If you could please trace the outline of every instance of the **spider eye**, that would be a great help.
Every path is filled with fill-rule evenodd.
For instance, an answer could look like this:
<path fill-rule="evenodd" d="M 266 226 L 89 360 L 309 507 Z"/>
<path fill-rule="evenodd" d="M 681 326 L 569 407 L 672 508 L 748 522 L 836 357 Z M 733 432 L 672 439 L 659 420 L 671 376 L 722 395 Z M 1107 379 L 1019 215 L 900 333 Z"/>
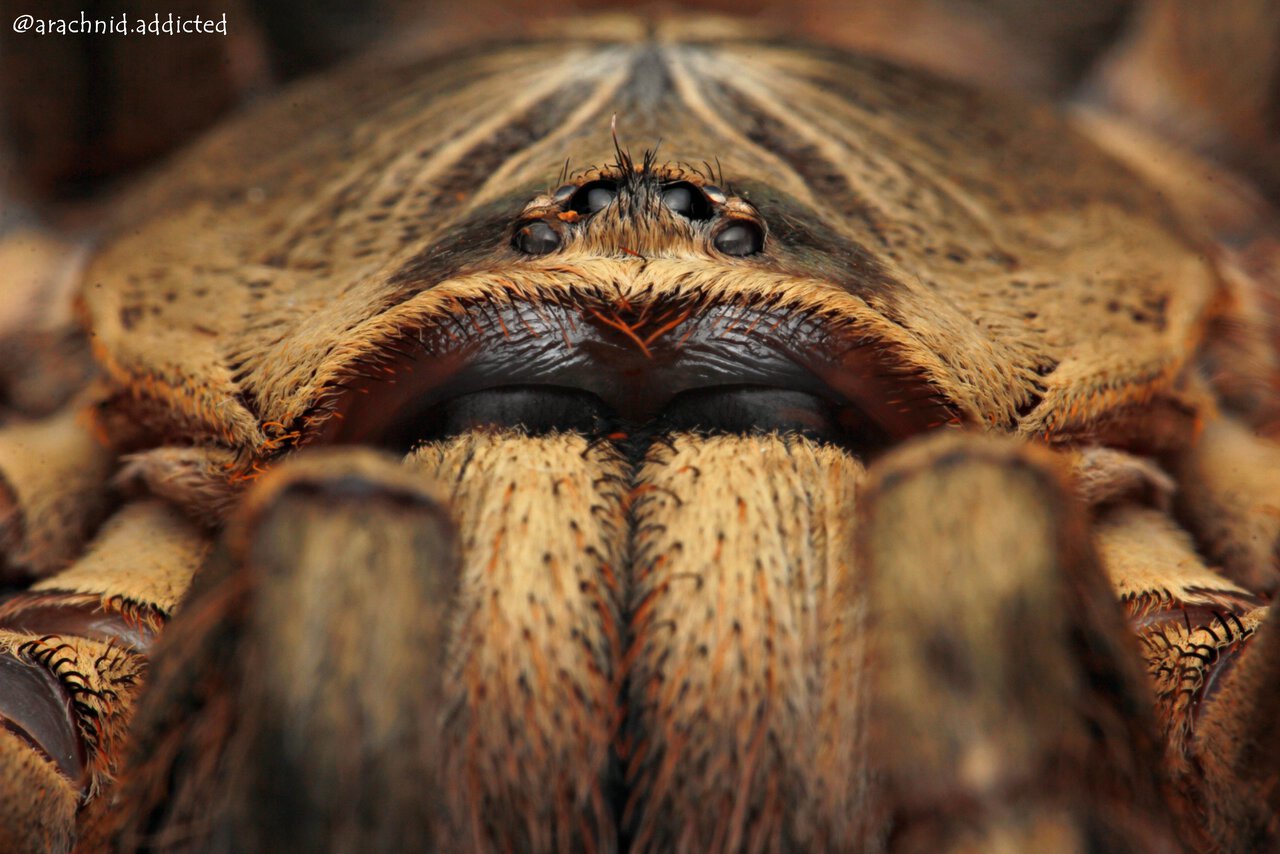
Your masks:
<path fill-rule="evenodd" d="M 592 213 L 597 212 L 605 207 L 612 201 L 616 194 L 612 188 L 597 187 L 589 190 L 587 194 L 586 203 L 588 208 Z"/>
<path fill-rule="evenodd" d="M 706 196 L 694 186 L 686 182 L 682 182 L 667 186 L 662 192 L 662 201 L 673 212 L 690 219 L 701 220 L 710 218 L 712 211 Z"/>
<path fill-rule="evenodd" d="M 540 220 L 526 224 L 516 234 L 513 241 L 515 248 L 524 254 L 533 255 L 543 255 L 558 249 L 562 241 L 559 233 L 546 222 Z"/>
<path fill-rule="evenodd" d="M 716 249 L 727 255 L 739 257 L 751 255 L 759 252 L 763 245 L 763 232 L 757 224 L 744 220 L 739 220 L 730 223 L 717 234 L 713 241 Z"/>
<path fill-rule="evenodd" d="M 611 182 L 603 181 L 596 181 L 583 186 L 573 195 L 570 208 L 580 214 L 587 215 L 596 213 L 608 206 L 617 195 L 617 186 Z"/>
<path fill-rule="evenodd" d="M 717 186 L 709 184 L 705 184 L 701 187 L 702 191 L 711 202 L 718 204 L 723 204 L 726 200 L 726 196 L 723 190 Z"/>

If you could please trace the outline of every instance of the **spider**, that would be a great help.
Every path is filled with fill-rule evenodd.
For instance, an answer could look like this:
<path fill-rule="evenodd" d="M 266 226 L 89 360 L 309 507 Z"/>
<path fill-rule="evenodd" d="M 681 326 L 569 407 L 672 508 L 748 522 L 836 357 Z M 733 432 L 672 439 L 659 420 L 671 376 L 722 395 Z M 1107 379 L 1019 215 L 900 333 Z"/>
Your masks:
<path fill-rule="evenodd" d="M 36 422 L 12 416 L 0 432 L 1 538 L 10 576 L 35 580 L 0 603 L 0 847 L 7 851 L 1204 851 L 1249 851 L 1275 844 L 1279 638 L 1266 621 L 1280 539 L 1280 448 L 1269 439 L 1277 367 L 1263 282 L 1190 211 L 1195 188 L 1159 192 L 1158 143 L 866 55 L 773 38 L 722 18 L 582 19 L 545 37 L 359 64 L 290 89 L 216 129 L 117 201 L 79 281 L 77 303 L 99 370 L 61 411 Z"/>

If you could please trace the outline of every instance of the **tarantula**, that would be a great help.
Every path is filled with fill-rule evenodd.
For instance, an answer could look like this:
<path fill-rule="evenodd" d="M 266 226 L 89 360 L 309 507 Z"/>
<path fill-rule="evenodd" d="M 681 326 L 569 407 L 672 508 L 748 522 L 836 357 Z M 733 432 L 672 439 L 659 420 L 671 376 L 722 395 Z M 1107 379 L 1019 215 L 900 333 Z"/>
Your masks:
<path fill-rule="evenodd" d="M 81 278 L 78 301 L 100 372 L 61 414 L 0 429 L 6 571 L 37 580 L 0 604 L 0 836 L 5 850 L 914 851 L 1247 851 L 1275 843 L 1280 639 L 1265 620 L 1280 539 L 1280 447 L 1258 433 L 1273 416 L 1276 362 L 1261 282 L 1135 171 L 1156 145 L 1094 127 L 1113 155 L 1056 112 L 854 53 L 764 37 L 726 20 L 580 20 L 547 37 L 358 65 L 291 89 L 215 130 L 116 204 Z"/>

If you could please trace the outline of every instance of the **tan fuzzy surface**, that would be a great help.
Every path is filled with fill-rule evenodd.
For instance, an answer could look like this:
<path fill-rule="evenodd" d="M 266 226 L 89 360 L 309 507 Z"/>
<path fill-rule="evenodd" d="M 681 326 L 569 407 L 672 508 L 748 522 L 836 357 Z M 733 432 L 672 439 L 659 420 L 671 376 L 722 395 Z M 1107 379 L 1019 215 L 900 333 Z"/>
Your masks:
<path fill-rule="evenodd" d="M 0 421 L 13 416 L 46 417 L 62 407 L 93 372 L 86 338 L 73 319 L 72 306 L 88 251 L 83 235 L 57 233 L 53 229 L 29 224 L 5 230 L 5 210 L 0 211 L 0 322 L 0 387 L 4 401 L 0 408 Z M 0 206 L 9 207 L 11 200 L 0 198 Z"/>
<path fill-rule="evenodd" d="M 1172 827 L 1199 851 L 1204 826 L 1231 827 L 1230 804 L 1202 798 L 1201 766 L 1225 790 L 1275 709 L 1265 702 L 1277 641 L 1264 637 L 1265 599 L 1280 587 L 1280 446 L 1243 425 L 1267 425 L 1279 373 L 1266 215 L 1251 194 L 1190 169 L 1138 135 L 864 56 L 772 38 L 757 21 L 623 15 L 561 22 L 500 44 L 374 55 L 256 103 L 123 193 L 88 260 L 77 296 L 102 373 L 91 427 L 71 413 L 0 427 L 0 581 L 43 580 L 0 605 L 0 651 L 49 670 L 68 693 L 87 757 L 88 817 L 123 848 L 211 838 L 231 849 L 664 852 L 1084 850 L 1099 844 L 1163 851 Z M 487 393 L 527 386 L 575 392 L 597 431 L 489 428 Z M 822 442 L 722 425 L 708 401 L 738 385 L 784 393 L 764 405 L 799 397 Z M 159 627 L 180 610 L 157 649 L 154 691 L 141 707 L 126 810 L 109 800 L 135 692 Z M 96 534 L 114 491 L 143 493 Z M 723 239 L 731 222 L 751 225 L 745 254 Z M 588 183 L 611 198 L 596 211 Z"/>
<path fill-rule="evenodd" d="M 227 516 L 239 498 L 245 481 L 243 468 L 231 450 L 215 446 L 162 447 L 123 456 L 115 482 L 127 487 L 143 487 L 147 491 L 176 505 L 193 518 L 211 525 Z"/>
<path fill-rule="evenodd" d="M 1070 469 L 1077 494 L 1090 506 L 1106 505 L 1122 500 L 1133 501 L 1168 510 L 1176 484 L 1170 475 L 1149 459 L 1114 449 L 1095 446 L 1087 446 L 1066 452 L 1065 460 Z"/>
<path fill-rule="evenodd" d="M 228 771 L 209 796 L 222 810 L 213 813 L 213 838 L 228 837 L 236 850 L 267 851 L 296 846 L 302 850 L 408 850 L 426 844 L 453 782 L 442 770 L 438 731 L 447 666 L 448 614 L 457 584 L 457 550 L 447 512 L 431 482 L 404 472 L 395 459 L 360 449 L 308 455 L 276 470 L 235 521 L 229 540 L 242 566 L 240 579 L 255 588 L 233 666 L 241 672 L 232 689 L 239 712 L 224 759 Z"/>
<path fill-rule="evenodd" d="M 75 838 L 75 819 L 79 798 L 78 787 L 61 774 L 53 764 L 34 750 L 27 741 L 6 730 L 0 730 L 0 849 L 13 854 L 65 854 L 70 851 Z"/>
<path fill-rule="evenodd" d="M 635 575 L 631 617 L 629 772 L 636 793 L 626 808 L 636 846 L 647 851 L 787 850 L 866 838 L 868 783 L 865 752 L 865 669 L 862 626 L 867 612 L 850 561 L 850 527 L 861 464 L 842 452 L 799 439 L 677 436 L 653 448 L 638 470 L 635 505 Z"/>
<path fill-rule="evenodd" d="M 1231 659 L 1246 649 L 1264 615 L 1255 596 L 1207 567 L 1186 532 L 1153 506 L 1166 486 L 1158 468 L 1112 452 L 1091 454 L 1093 505 L 1070 493 L 1081 459 L 953 431 L 910 443 L 866 470 L 855 456 L 796 436 L 665 436 L 631 459 L 609 442 L 481 429 L 419 447 L 400 465 L 364 449 L 309 450 L 282 464 L 251 488 L 226 537 L 238 570 L 229 611 L 195 603 L 184 651 L 203 650 L 234 671 L 241 689 L 227 691 L 224 670 L 195 668 L 177 680 L 213 697 L 208 715 L 194 715 L 176 756 L 198 754 L 239 810 L 228 826 L 286 836 L 293 803 L 329 817 L 311 830 L 360 840 L 372 784 L 342 789 L 354 780 L 393 784 L 397 814 L 429 826 L 442 850 L 557 850 L 561 845 L 644 851 L 871 850 L 909 826 L 909 850 L 929 851 L 939 838 L 961 851 L 1053 844 L 1070 851 L 1096 819 L 1113 839 L 1144 834 L 1165 840 L 1170 817 L 1152 810 L 1158 731 L 1168 740 L 1170 776 L 1189 801 L 1196 718 Z M 376 738 L 410 695 L 381 686 L 406 680 L 403 667 L 416 668 L 415 690 L 435 697 L 412 715 L 434 750 L 387 763 Z M 417 526 L 396 502 L 410 493 L 453 520 L 462 564 L 456 592 L 443 593 L 452 566 L 415 547 Z M 151 768 L 149 809 L 206 815 L 204 780 L 177 778 L 181 799 L 164 794 L 168 771 Z M 255 797 L 300 768 L 316 769 L 310 784 Z M 180 718 L 180 689 L 150 714 Z M 155 814 L 141 809 L 129 819 L 136 834 Z M 423 782 L 408 802 L 401 772 Z M 173 749 L 170 738 L 148 731 L 147 743 Z M 404 586 L 420 570 L 431 582 Z M 183 839 L 180 819 L 165 831 Z"/>
<path fill-rule="evenodd" d="M 1217 285 L 1212 269 L 1155 193 L 1049 112 L 851 55 L 813 54 L 778 43 L 742 41 L 744 29 L 673 19 L 648 30 L 639 20 L 611 19 L 559 30 L 554 37 L 443 63 L 435 58 L 381 67 L 374 61 L 303 86 L 208 137 L 133 197 L 89 268 L 84 291 L 99 356 L 118 385 L 129 388 L 138 420 L 156 436 L 183 436 L 265 455 L 308 436 L 326 416 L 325 400 L 408 331 L 453 316 L 468 294 L 498 300 L 542 290 L 569 298 L 599 288 L 633 304 L 656 295 L 701 295 L 748 303 L 770 294 L 789 310 L 837 315 L 850 329 L 893 348 L 905 369 L 922 373 L 970 421 L 1031 436 L 1129 443 L 1149 437 L 1151 417 L 1179 424 L 1160 440 L 1173 448 L 1187 443 L 1192 425 L 1178 388 L 1192 347 L 1201 334 Z M 665 165 L 715 163 L 724 183 L 761 212 L 773 240 L 757 259 L 729 259 L 694 241 L 636 248 L 605 236 L 542 258 L 520 258 L 510 247 L 510 229 L 525 205 L 553 186 L 568 150 L 577 169 L 611 163 L 617 156 L 607 128 L 616 113 L 622 140 L 638 151 L 659 141 Z"/>
<path fill-rule="evenodd" d="M 1193 748 L 1205 777 L 1201 788 L 1212 835 L 1224 841 L 1223 850 L 1244 852 L 1266 849 L 1277 827 L 1280 810 L 1280 794 L 1275 785 L 1276 766 L 1280 764 L 1280 735 L 1275 724 L 1280 708 L 1280 629 L 1273 619 L 1259 626 L 1226 674 L 1219 677 L 1213 691 L 1198 711 L 1198 724 Z"/>
<path fill-rule="evenodd" d="M 1104 512 L 1094 527 L 1094 540 L 1101 561 L 1138 639 L 1143 662 L 1155 693 L 1158 724 L 1165 740 L 1170 774 L 1185 793 L 1197 787 L 1193 740 L 1210 687 L 1232 672 L 1236 659 L 1254 643 L 1255 633 L 1269 612 L 1261 599 L 1205 564 L 1188 533 L 1163 514 L 1145 507 L 1121 505 Z"/>
<path fill-rule="evenodd" d="M 193 576 L 208 554 L 210 542 L 206 535 L 169 505 L 152 500 L 129 504 L 108 521 L 83 555 L 67 569 L 36 584 L 30 589 L 45 592 L 60 591 L 101 596 L 104 606 L 112 600 L 121 599 L 154 609 L 167 616 L 173 613 L 189 587 Z"/>
<path fill-rule="evenodd" d="M 93 832 L 123 851 L 224 845 L 237 852 L 293 850 L 416 851 L 437 833 L 443 796 L 438 738 L 447 655 L 448 619 L 457 579 L 458 552 L 440 493 L 429 480 L 406 470 L 397 459 L 365 448 L 308 452 L 275 468 L 249 491 L 179 615 L 161 637 L 133 731 L 131 759 L 117 798 L 128 807 L 95 814 Z"/>
<path fill-rule="evenodd" d="M 107 477 L 114 463 L 112 453 L 91 433 L 82 412 L 71 409 L 43 421 L 11 424 L 0 430 L 0 542 L 9 570 L 44 576 L 65 566 L 79 552 L 91 531 L 105 513 L 108 504 Z"/>
<path fill-rule="evenodd" d="M 624 636 L 621 611 L 626 582 L 625 471 L 621 458 L 607 446 L 592 446 L 575 434 L 523 439 L 515 434 L 479 432 L 415 451 L 407 465 L 440 484 L 450 499 L 463 556 L 463 576 L 454 614 L 444 736 L 448 745 L 444 769 L 454 822 L 449 845 L 459 850 L 559 850 L 580 845 L 603 851 L 614 850 L 616 831 L 607 792 L 611 750 L 621 715 L 617 701 Z"/>
<path fill-rule="evenodd" d="M 1253 598 L 1248 590 L 1234 583 L 1207 565 L 1197 551 L 1190 535 L 1166 515 L 1155 510 L 1131 504 L 1117 507 L 1103 514 L 1094 527 L 1094 540 L 1104 567 L 1121 602 L 1134 614 L 1162 600 L 1176 599 L 1180 602 L 1213 606 L 1245 601 Z"/>
<path fill-rule="evenodd" d="M 1208 423 L 1198 443 L 1179 462 L 1175 473 L 1181 485 L 1176 506 L 1199 541 L 1209 559 L 1222 567 L 1223 574 L 1250 590 L 1273 592 L 1280 586 L 1280 566 L 1276 563 L 1280 542 L 1280 443 L 1263 437 L 1239 421 L 1224 417 Z"/>
<path fill-rule="evenodd" d="M 1114 850 L 1166 850 L 1172 844 L 1157 790 L 1157 748 L 1150 729 L 1150 697 L 1105 580 L 1088 547 L 1082 506 L 1072 503 L 1055 459 L 1008 442 L 939 435 L 898 450 L 874 467 L 862 497 L 857 539 L 872 604 L 873 753 L 883 764 L 887 797 L 895 812 L 893 852 L 1031 850 L 1054 839 L 1062 851 L 1078 851 L 1085 834 L 1100 832 Z M 1068 642 L 1075 635 L 1089 638 L 1085 645 Z"/>
<path fill-rule="evenodd" d="M 71 307 L 80 265 L 84 260 L 84 247 L 50 230 L 29 225 L 16 227 L 0 235 L 0 269 L 4 270 L 6 299 L 0 302 L 0 339 L 16 337 L 35 328 L 47 330 L 72 325 Z"/>

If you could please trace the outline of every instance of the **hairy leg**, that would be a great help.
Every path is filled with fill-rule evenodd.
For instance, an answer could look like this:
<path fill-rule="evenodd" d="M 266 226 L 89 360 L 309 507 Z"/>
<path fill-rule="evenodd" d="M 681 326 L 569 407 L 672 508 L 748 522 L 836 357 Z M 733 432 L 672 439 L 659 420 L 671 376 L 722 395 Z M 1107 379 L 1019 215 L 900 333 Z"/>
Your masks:
<path fill-rule="evenodd" d="M 1280 785 L 1276 785 L 1280 760 L 1280 686 L 1280 626 L 1272 619 L 1262 624 L 1251 637 L 1247 636 L 1238 660 L 1220 656 L 1225 665 L 1207 685 L 1202 698 L 1193 746 L 1203 777 L 1199 798 L 1211 838 L 1220 841 L 1223 851 L 1233 854 L 1273 849 L 1280 834 Z"/>
<path fill-rule="evenodd" d="M 79 410 L 69 409 L 43 420 L 5 425 L 0 431 L 0 581 L 11 581 L 47 575 L 65 566 L 78 552 L 108 510 L 108 497 L 105 485 L 113 465 L 113 456 L 92 434 Z"/>
<path fill-rule="evenodd" d="M 849 536 L 861 464 L 847 453 L 795 437 L 703 437 L 677 434 L 669 444 L 655 445 L 638 471 L 634 515 L 634 580 L 629 661 L 628 777 L 634 789 L 625 819 L 636 851 L 763 851 L 860 848 L 872 822 L 864 757 L 863 604 L 853 574 Z"/>
<path fill-rule="evenodd" d="M 478 431 L 415 451 L 408 465 L 440 483 L 450 499 L 464 557 L 463 574 L 452 629 L 444 737 L 452 825 L 441 845 L 445 850 L 496 851 L 614 850 L 617 837 L 612 797 L 617 775 L 609 754 L 621 713 L 617 702 L 623 626 L 620 617 L 626 537 L 624 506 L 627 485 L 625 463 L 615 449 L 570 434 L 530 437 L 508 432 Z"/>
<path fill-rule="evenodd" d="M 944 435 L 910 445 L 876 465 L 860 504 L 858 563 L 866 573 L 873 624 L 873 755 L 882 769 L 895 820 L 890 851 L 1055 851 L 1159 851 L 1174 848 L 1168 829 L 1163 826 L 1151 701 L 1134 645 L 1089 545 L 1083 509 L 1069 494 L 1048 454 L 987 437 Z"/>
<path fill-rule="evenodd" d="M 439 495 L 396 462 L 364 450 L 306 454 L 276 469 L 250 492 L 179 618 L 167 629 L 157 648 L 152 678 L 134 723 L 132 751 L 117 810 L 100 830 L 122 850 L 274 851 L 279 850 L 406 850 L 429 838 L 439 823 L 443 794 L 438 772 L 437 718 L 441 715 L 447 609 L 456 578 L 457 554 L 450 523 Z"/>
<path fill-rule="evenodd" d="M 174 610 L 208 548 L 203 534 L 158 501 L 130 504 L 108 522 L 82 557 L 65 570 L 0 604 L 0 714 L 5 726 L 0 734 L 1 776 L 7 792 L 0 800 L 0 849 L 7 851 L 66 851 L 74 838 L 80 801 L 85 800 L 80 819 L 112 808 L 112 787 L 138 684 L 146 669 L 146 653 L 158 631 Z"/>
<path fill-rule="evenodd" d="M 1176 508 L 1208 556 L 1227 577 L 1251 591 L 1274 593 L 1280 586 L 1280 475 L 1280 444 L 1259 435 L 1242 422 L 1226 417 L 1209 422 L 1196 446 L 1179 460 L 1174 472 L 1180 486 Z"/>
<path fill-rule="evenodd" d="M 1236 852 L 1256 851 L 1273 841 L 1277 830 L 1275 777 L 1280 765 L 1280 746 L 1274 724 L 1278 710 L 1275 672 L 1280 658 L 1273 626 L 1264 625 L 1269 610 L 1258 597 L 1209 568 L 1195 550 L 1191 537 L 1163 513 L 1131 503 L 1102 509 L 1094 529 L 1100 556 L 1142 646 L 1142 657 L 1156 691 L 1157 722 L 1164 741 L 1166 766 L 1175 789 L 1174 814 L 1186 838 L 1198 840 L 1196 847 Z"/>
<path fill-rule="evenodd" d="M 744 850 L 876 848 L 893 816 L 891 850 L 1082 850 L 1103 839 L 1116 850 L 1166 850 L 1174 844 L 1160 795 L 1158 733 L 1218 763 L 1216 821 L 1231 821 L 1236 781 L 1257 780 L 1255 804 L 1269 805 L 1265 733 L 1268 652 L 1240 658 L 1242 666 L 1200 676 L 1221 685 L 1188 703 L 1163 690 L 1155 716 L 1142 661 L 1156 679 L 1190 677 L 1197 656 L 1144 642 L 1141 657 L 1115 600 L 1118 589 L 1137 630 L 1158 623 L 1164 607 L 1124 590 L 1161 590 L 1170 565 L 1187 568 L 1192 543 L 1166 516 L 1127 497 L 1164 495 L 1141 471 L 1137 489 L 1100 491 L 1093 521 L 1104 574 L 1088 538 L 1088 521 L 1047 456 L 1008 442 L 954 435 L 918 441 L 876 464 L 869 488 L 854 457 L 795 437 L 677 437 L 654 447 L 633 474 L 614 449 L 572 436 L 527 437 L 480 431 L 418 450 L 406 466 L 354 452 L 301 456 L 253 489 L 185 616 L 165 636 L 151 696 L 137 724 L 137 764 L 125 790 L 123 847 L 181 847 L 197 838 L 239 850 L 265 850 L 313 830 L 342 849 L 406 834 L 453 849 Z M 388 761 L 351 722 L 393 708 L 398 719 L 415 720 L 421 742 Z M 1176 590 L 1180 604 L 1255 607 L 1248 594 L 1199 565 Z M 1262 613 L 1229 614 L 1236 640 L 1252 637 Z M 1189 620 L 1184 645 L 1193 651 L 1218 628 Z M 374 811 L 375 792 L 412 793 L 415 802 Z M 460 566 L 450 550 L 445 504 L 456 522 Z M 1182 713 L 1200 715 L 1202 735 L 1181 728 Z M 1181 816 L 1184 836 L 1203 815 Z M 311 733 L 292 746 L 285 731 Z"/>

